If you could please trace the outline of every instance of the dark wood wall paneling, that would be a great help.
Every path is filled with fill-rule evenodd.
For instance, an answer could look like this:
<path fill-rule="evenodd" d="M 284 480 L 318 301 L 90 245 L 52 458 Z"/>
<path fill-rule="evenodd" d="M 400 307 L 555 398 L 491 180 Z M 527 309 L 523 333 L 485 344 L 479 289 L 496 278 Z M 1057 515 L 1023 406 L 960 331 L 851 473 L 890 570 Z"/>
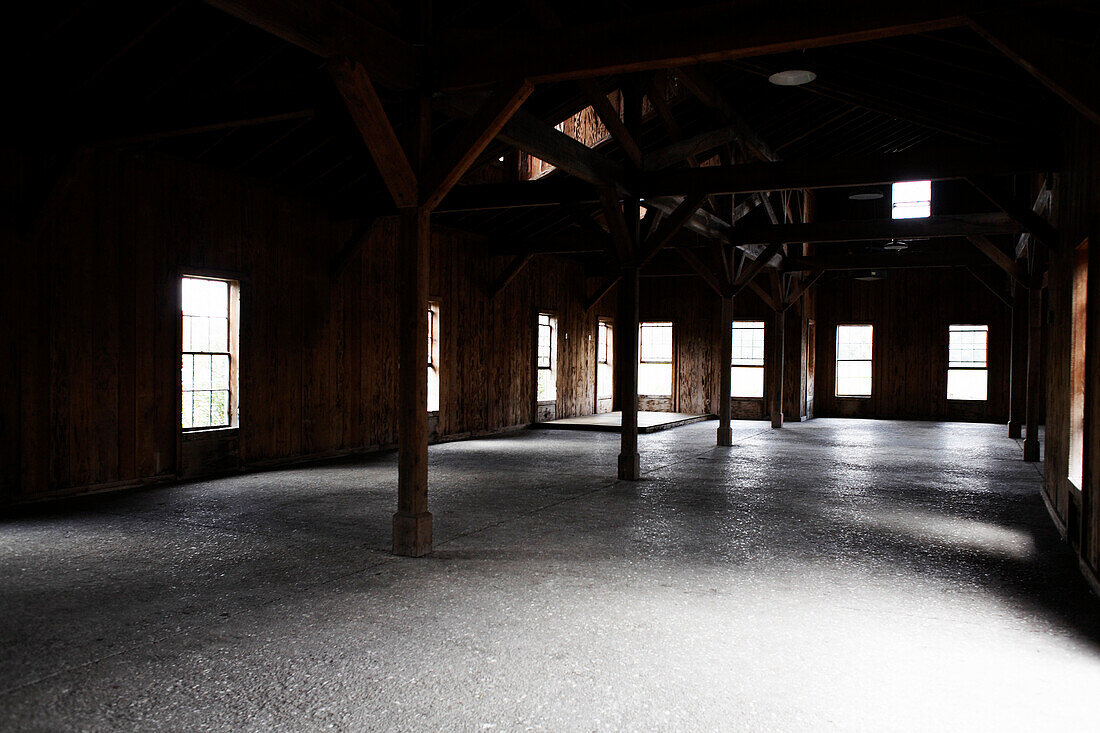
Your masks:
<path fill-rule="evenodd" d="M 1089 285 L 1086 324 L 1091 334 L 1091 344 L 1100 344 L 1100 248 L 1096 239 L 1100 232 L 1100 130 L 1082 118 L 1077 118 L 1067 139 L 1067 171 L 1055 177 L 1054 220 L 1062 239 L 1060 249 L 1051 255 L 1046 303 L 1047 347 L 1044 367 L 1047 389 L 1044 489 L 1059 520 L 1064 526 L 1069 524 L 1071 495 L 1068 478 L 1070 422 L 1070 357 L 1073 334 L 1071 312 L 1075 250 L 1082 239 L 1089 238 Z M 1086 551 L 1084 560 L 1095 574 L 1100 574 L 1100 414 L 1100 390 L 1093 384 L 1085 406 L 1090 431 L 1082 491 L 1087 497 L 1081 522 Z M 1095 349 L 1085 352 L 1094 374 L 1100 373 L 1100 353 Z M 1073 505 L 1081 503 L 1075 495 Z M 1075 536 L 1070 544 L 1079 544 Z"/>
<path fill-rule="evenodd" d="M 396 313 L 394 301 L 394 223 L 384 219 L 335 284 L 328 277 L 329 260 L 356 228 L 354 222 L 332 222 L 322 210 L 239 177 L 168 159 L 101 153 L 91 155 L 33 244 L 14 219 L 5 229 L 5 249 L 14 256 L 2 279 L 4 312 L 0 374 L 19 389 L 4 389 L 0 409 L 0 498 L 17 500 L 241 466 L 257 466 L 389 446 L 396 442 Z M 597 312 L 584 312 L 588 286 L 579 264 L 540 256 L 493 301 L 484 288 L 507 264 L 507 258 L 490 258 L 477 239 L 442 230 L 433 237 L 431 293 L 441 300 L 443 358 L 439 433 L 444 437 L 491 432 L 531 422 L 535 313 L 542 308 L 559 313 L 559 416 L 592 413 L 595 405 L 595 332 L 597 315 L 613 315 L 613 298 Z M 189 269 L 241 278 L 241 430 L 204 439 L 181 440 L 178 428 L 179 372 L 178 277 Z M 12 198 L 33 203 L 36 177 L 27 161 L 14 155 L 3 161 Z"/>
<path fill-rule="evenodd" d="M 1010 310 L 965 270 L 956 269 L 890 271 L 887 280 L 866 282 L 842 276 L 824 280 L 817 291 L 815 416 L 827 416 L 1007 422 L 1010 337 Z M 988 370 L 988 399 L 983 402 L 949 401 L 946 396 L 949 324 L 987 324 L 989 328 Z M 835 355 L 836 325 L 847 323 L 868 323 L 873 325 L 872 397 L 868 398 L 839 398 L 835 396 Z"/>

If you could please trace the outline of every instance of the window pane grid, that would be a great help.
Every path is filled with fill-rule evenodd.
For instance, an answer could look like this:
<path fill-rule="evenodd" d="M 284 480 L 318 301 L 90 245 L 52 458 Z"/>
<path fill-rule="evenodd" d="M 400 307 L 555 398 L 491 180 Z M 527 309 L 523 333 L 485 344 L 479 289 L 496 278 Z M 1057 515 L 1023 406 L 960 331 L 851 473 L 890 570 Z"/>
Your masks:
<path fill-rule="evenodd" d="M 872 392 L 873 325 L 842 325 L 837 327 L 836 372 L 835 394 L 839 396 L 868 397 Z"/>
<path fill-rule="evenodd" d="M 184 429 L 222 427 L 227 427 L 231 424 L 230 352 L 229 285 L 227 281 L 192 278 L 182 278 L 182 308 L 181 425 Z"/>
<path fill-rule="evenodd" d="M 931 190 L 931 182 L 927 180 L 894 183 L 892 187 L 892 219 L 915 218 L 925 218 L 930 216 Z"/>
<path fill-rule="evenodd" d="M 732 366 L 762 367 L 764 363 L 764 323 L 759 321 L 746 321 L 744 322 L 734 322 L 732 329 Z"/>
<path fill-rule="evenodd" d="M 672 323 L 655 323 L 653 324 L 640 324 L 640 363 L 648 363 L 672 364 Z"/>
<path fill-rule="evenodd" d="M 947 399 L 954 400 L 983 401 L 987 399 L 988 383 L 987 358 L 988 334 L 988 325 L 949 325 L 949 345 L 947 383 Z"/>

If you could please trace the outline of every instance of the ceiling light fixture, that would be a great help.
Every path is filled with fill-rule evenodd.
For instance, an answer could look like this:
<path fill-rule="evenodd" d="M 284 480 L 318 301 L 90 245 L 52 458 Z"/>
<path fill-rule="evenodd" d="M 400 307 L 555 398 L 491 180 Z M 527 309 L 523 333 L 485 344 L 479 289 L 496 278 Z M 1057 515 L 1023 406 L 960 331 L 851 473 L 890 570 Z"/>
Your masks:
<path fill-rule="evenodd" d="M 808 70 L 791 69 L 774 73 L 768 77 L 768 81 L 773 84 L 779 86 L 800 86 L 814 81 L 817 77 L 816 73 Z"/>
<path fill-rule="evenodd" d="M 847 197 L 851 200 L 856 201 L 877 200 L 883 198 L 883 192 L 872 189 L 861 189 L 851 194 Z"/>
<path fill-rule="evenodd" d="M 883 247 L 887 250 L 898 251 L 902 251 L 908 249 L 908 245 L 905 241 L 891 240 L 891 242 Z"/>

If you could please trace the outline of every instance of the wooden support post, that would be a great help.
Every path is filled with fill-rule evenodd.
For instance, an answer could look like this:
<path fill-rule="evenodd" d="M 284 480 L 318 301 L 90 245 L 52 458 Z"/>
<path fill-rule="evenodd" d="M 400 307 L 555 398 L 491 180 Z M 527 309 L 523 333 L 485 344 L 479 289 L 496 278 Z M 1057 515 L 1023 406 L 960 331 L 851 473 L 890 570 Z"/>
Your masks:
<path fill-rule="evenodd" d="M 432 546 L 432 516 L 427 510 L 428 448 L 427 382 L 425 347 L 428 339 L 426 313 L 428 308 L 430 219 L 428 211 L 421 206 L 400 209 L 400 239 L 397 286 L 399 324 L 399 341 L 398 390 L 400 396 L 398 418 L 398 510 L 393 519 L 393 554 L 418 557 L 430 553 Z"/>
<path fill-rule="evenodd" d="M 1038 462 L 1040 458 L 1040 448 L 1038 438 L 1038 420 L 1040 393 L 1040 368 L 1042 329 L 1042 291 L 1037 283 L 1029 290 L 1028 305 L 1028 316 L 1029 324 L 1027 357 L 1026 432 L 1024 446 L 1024 460 L 1028 462 Z"/>
<path fill-rule="evenodd" d="M 619 366 L 616 387 L 619 392 L 618 402 L 621 410 L 621 449 L 618 459 L 618 477 L 623 480 L 637 480 L 640 476 L 640 460 L 638 450 L 638 357 L 639 335 L 639 269 L 632 265 L 624 267 L 619 286 L 619 297 L 614 344 L 616 362 Z"/>
<path fill-rule="evenodd" d="M 784 357 L 785 353 L 785 311 L 781 308 L 775 312 L 773 342 L 773 361 L 774 367 L 773 401 L 771 415 L 771 422 L 772 428 L 781 428 L 783 424 Z"/>
<path fill-rule="evenodd" d="M 1027 375 L 1028 307 L 1028 291 L 1017 284 L 1014 288 L 1011 327 L 1010 382 L 1008 434 L 1010 438 L 1017 439 L 1021 438 L 1025 415 Z"/>
<path fill-rule="evenodd" d="M 720 345 L 719 354 L 720 362 L 719 367 L 720 399 L 718 412 L 719 418 L 719 425 L 717 429 L 717 446 L 732 446 L 731 421 L 731 386 L 733 297 L 721 297 Z"/>

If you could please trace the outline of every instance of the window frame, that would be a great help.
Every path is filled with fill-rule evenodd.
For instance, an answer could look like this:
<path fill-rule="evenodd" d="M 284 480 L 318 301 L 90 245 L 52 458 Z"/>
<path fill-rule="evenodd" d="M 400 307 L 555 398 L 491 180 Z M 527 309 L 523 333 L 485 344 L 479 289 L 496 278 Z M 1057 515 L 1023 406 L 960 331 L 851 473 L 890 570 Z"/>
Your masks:
<path fill-rule="evenodd" d="M 891 207 L 890 211 L 892 220 L 928 218 L 932 215 L 932 191 L 931 180 L 923 179 L 915 179 L 917 180 L 896 181 L 891 184 Z M 906 199 L 899 201 L 897 198 L 897 186 L 905 184 L 912 184 L 916 183 L 928 183 L 928 199 Z M 927 203 L 928 212 L 924 214 L 909 216 L 896 216 L 900 203 L 901 209 L 912 208 L 916 205 Z"/>
<path fill-rule="evenodd" d="M 731 362 L 729 366 L 731 370 L 731 385 L 730 396 L 734 399 L 763 399 L 764 395 L 763 383 L 766 355 L 766 322 L 762 320 L 732 320 L 731 325 Z M 738 330 L 745 331 L 760 331 L 761 355 L 758 360 L 754 358 L 746 359 L 738 359 L 734 355 L 738 345 L 735 335 Z M 733 370 L 738 368 L 745 369 L 760 369 L 761 394 L 757 395 L 738 394 L 737 385 L 738 381 L 733 378 Z M 750 328 L 743 325 L 739 327 L 738 324 L 753 324 Z"/>
<path fill-rule="evenodd" d="M 177 271 L 176 292 L 178 308 L 176 324 L 178 329 L 176 343 L 180 366 L 176 394 L 177 427 L 181 435 L 237 431 L 240 427 L 240 365 L 241 359 L 240 336 L 242 278 L 237 273 L 207 269 L 185 268 Z M 183 390 L 182 363 L 185 356 L 206 355 L 223 355 L 228 357 L 227 392 L 227 402 L 228 424 L 184 427 L 182 413 L 184 392 L 219 391 L 215 390 Z M 227 286 L 227 351 L 184 351 L 184 319 L 196 316 L 184 313 L 183 286 L 186 279 L 224 282 Z"/>
<path fill-rule="evenodd" d="M 834 399 L 857 399 L 862 400 L 871 399 L 873 395 L 874 373 L 874 324 L 865 322 L 844 322 L 836 324 L 834 339 Z M 870 391 L 866 394 L 842 394 L 839 390 L 839 366 L 841 362 L 868 362 L 871 370 L 871 384 Z M 865 327 L 871 329 L 871 356 L 866 359 L 840 359 L 840 329 L 844 327 Z"/>
<path fill-rule="evenodd" d="M 427 369 L 434 374 L 436 382 L 436 404 L 433 410 L 431 399 L 431 394 L 429 390 L 426 408 L 429 413 L 438 413 L 441 396 L 440 363 L 441 359 L 439 330 L 440 320 L 440 303 L 438 299 L 429 299 L 427 315 L 428 319 L 428 350 Z M 429 386 L 432 375 L 428 374 Z"/>
<path fill-rule="evenodd" d="M 973 323 L 948 324 L 947 371 L 946 369 L 947 385 L 945 389 L 945 397 L 948 401 L 973 403 L 982 402 L 988 402 L 989 342 L 989 325 Z M 981 366 L 972 366 L 975 362 L 968 362 L 967 366 L 955 365 L 951 358 L 951 333 L 980 332 L 985 334 L 984 360 Z M 986 373 L 986 393 L 984 398 L 978 398 L 952 397 L 950 391 L 950 376 L 952 371 L 980 371 Z"/>
<path fill-rule="evenodd" d="M 548 310 L 538 310 L 536 316 L 535 345 L 534 355 L 535 369 L 535 396 L 536 404 L 551 404 L 557 401 L 557 326 L 558 321 L 556 312 Z M 550 374 L 553 387 L 553 399 L 539 399 L 538 392 L 539 377 L 542 372 Z M 549 328 L 549 351 L 548 364 L 543 367 L 540 356 L 541 336 L 544 327 Z M 542 321 L 545 316 L 548 321 L 545 325 Z"/>

